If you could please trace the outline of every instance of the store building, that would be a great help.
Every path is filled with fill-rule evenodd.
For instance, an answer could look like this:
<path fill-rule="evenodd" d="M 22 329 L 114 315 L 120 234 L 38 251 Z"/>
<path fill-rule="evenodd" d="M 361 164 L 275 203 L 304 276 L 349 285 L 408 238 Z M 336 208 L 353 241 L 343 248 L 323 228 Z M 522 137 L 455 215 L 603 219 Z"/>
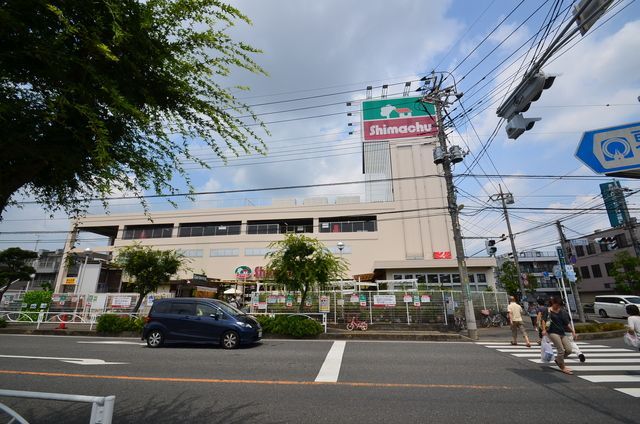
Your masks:
<path fill-rule="evenodd" d="M 250 280 L 260 279 L 267 261 L 265 257 L 270 243 L 282 239 L 284 233 L 304 234 L 318 239 L 336 255 L 342 255 L 349 264 L 349 275 L 373 274 L 375 280 L 394 280 L 415 279 L 431 288 L 461 288 L 450 221 L 446 201 L 446 189 L 441 167 L 432 162 L 436 137 L 412 137 L 386 140 L 363 141 L 363 167 L 367 184 L 364 200 L 358 196 L 275 200 L 268 206 L 251 206 L 236 208 L 192 209 L 150 213 L 153 223 L 143 213 L 88 216 L 72 228 L 65 247 L 65 253 L 81 253 L 85 247 L 76 243 L 78 232 L 88 232 L 104 236 L 107 241 L 104 246 L 92 247 L 93 251 L 114 256 L 118 248 L 136 243 L 160 249 L 178 249 L 191 260 L 189 267 L 193 270 L 179 275 L 177 279 L 187 279 L 195 272 L 220 280 L 233 280 L 239 277 Z M 473 289 L 482 290 L 495 284 L 493 269 L 495 258 L 467 258 Z M 57 278 L 56 291 L 62 291 L 68 271 L 62 266 Z M 235 275 L 239 267 L 245 275 Z M 393 122 L 393 118 L 379 121 Z"/>

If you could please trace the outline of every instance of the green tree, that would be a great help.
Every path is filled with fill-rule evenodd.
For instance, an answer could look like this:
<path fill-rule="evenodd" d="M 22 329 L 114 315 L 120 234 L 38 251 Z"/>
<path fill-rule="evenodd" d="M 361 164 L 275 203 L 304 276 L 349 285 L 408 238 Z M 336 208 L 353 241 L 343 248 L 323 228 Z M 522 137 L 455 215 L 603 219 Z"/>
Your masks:
<path fill-rule="evenodd" d="M 31 274 L 35 274 L 35 269 L 30 265 L 27 262 L 38 257 L 36 252 L 25 250 L 15 247 L 0 251 L 0 301 L 12 284 L 20 280 L 28 280 Z"/>
<path fill-rule="evenodd" d="M 174 182 L 184 179 L 192 190 L 189 178 L 182 164 L 189 160 L 208 168 L 204 161 L 192 155 L 188 145 L 194 140 L 209 147 L 215 155 L 224 159 L 227 152 L 264 152 L 264 144 L 254 129 L 264 126 L 248 106 L 236 98 L 234 92 L 247 87 L 226 87 L 221 84 L 234 68 L 265 75 L 251 57 L 260 51 L 230 37 L 227 30 L 238 22 L 250 24 L 250 20 L 235 8 L 216 0 L 0 0 L 0 159 L 0 217 L 16 192 L 28 193 L 51 210 L 63 209 L 74 215 L 82 214 L 92 196 L 103 199 L 118 189 L 141 195 L 144 190 L 175 193 Z"/>
<path fill-rule="evenodd" d="M 136 245 L 124 247 L 118 251 L 115 263 L 122 268 L 125 273 L 129 276 L 136 292 L 140 294 L 139 298 L 134 308 L 134 312 L 138 311 L 144 297 L 148 294 L 156 291 L 161 284 L 168 282 L 173 275 L 184 268 L 185 264 L 188 260 L 181 253 L 171 250 L 156 250 L 146 246 Z"/>
<path fill-rule="evenodd" d="M 271 276 L 274 283 L 284 286 L 288 291 L 301 291 L 301 300 L 298 312 L 302 312 L 308 292 L 315 289 L 321 290 L 327 287 L 329 282 L 339 279 L 347 271 L 346 261 L 334 255 L 320 242 L 314 238 L 307 237 L 303 235 L 287 234 L 283 240 L 271 243 L 268 248 L 274 249 L 265 256 L 269 261 L 267 265 L 267 275 Z"/>
<path fill-rule="evenodd" d="M 636 293 L 640 292 L 640 258 L 633 256 L 627 251 L 622 251 L 615 254 L 611 274 L 615 281 L 618 290 L 624 293 Z"/>
<path fill-rule="evenodd" d="M 519 292 L 520 289 L 519 284 L 519 274 L 517 270 L 513 261 L 505 261 L 498 269 L 498 280 L 504 288 L 506 292 L 510 295 L 516 296 Z"/>

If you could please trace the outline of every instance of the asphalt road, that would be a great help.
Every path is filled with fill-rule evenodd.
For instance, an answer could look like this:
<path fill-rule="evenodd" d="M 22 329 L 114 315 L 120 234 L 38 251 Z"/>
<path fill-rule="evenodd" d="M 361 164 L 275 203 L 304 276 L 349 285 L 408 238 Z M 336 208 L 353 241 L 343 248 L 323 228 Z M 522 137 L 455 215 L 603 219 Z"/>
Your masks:
<path fill-rule="evenodd" d="M 546 421 L 568 423 L 636 423 L 640 421 L 640 399 L 617 391 L 616 386 L 640 387 L 640 383 L 592 383 L 577 375 L 567 376 L 544 364 L 535 363 L 537 350 L 491 342 L 480 344 L 465 342 L 386 342 L 266 340 L 255 346 L 229 351 L 214 347 L 177 346 L 150 350 L 138 340 L 50 336 L 0 335 L 0 388 L 97 396 L 116 395 L 114 423 L 312 423 L 481 422 Z M 85 423 L 89 422 L 90 406 L 63 402 L 1 398 L 1 402 L 15 409 L 32 423 Z M 635 360 L 635 355 L 616 340 L 612 342 L 589 341 L 582 350 L 604 353 L 587 353 L 587 365 L 596 365 L 596 354 L 608 358 L 620 351 Z M 614 373 L 640 377 L 640 361 L 638 357 L 636 365 L 627 362 L 615 365 L 630 368 Z M 587 373 L 609 375 L 606 370 Z M 47 357 L 52 359 L 25 358 L 21 356 Z M 121 363 L 106 364 L 87 359 Z M 577 370 L 581 364 L 570 364 Z"/>

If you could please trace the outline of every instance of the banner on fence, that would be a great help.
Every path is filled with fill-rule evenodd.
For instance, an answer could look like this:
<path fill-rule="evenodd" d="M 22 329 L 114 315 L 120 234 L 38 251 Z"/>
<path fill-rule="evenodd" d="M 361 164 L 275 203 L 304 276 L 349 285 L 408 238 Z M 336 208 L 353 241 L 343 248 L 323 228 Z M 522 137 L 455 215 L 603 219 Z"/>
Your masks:
<path fill-rule="evenodd" d="M 329 296 L 325 295 L 320 295 L 319 298 L 319 312 L 324 313 L 329 313 L 330 311 L 330 301 Z"/>
<path fill-rule="evenodd" d="M 111 306 L 115 308 L 127 308 L 131 306 L 132 301 L 131 297 L 127 296 L 114 296 L 111 300 Z"/>
<path fill-rule="evenodd" d="M 366 307 L 367 305 L 367 298 L 365 294 L 360 294 L 359 299 L 359 303 L 361 307 Z"/>
<path fill-rule="evenodd" d="M 396 299 L 395 295 L 391 294 L 393 295 L 374 295 L 373 298 L 373 305 L 376 306 L 396 306 Z"/>

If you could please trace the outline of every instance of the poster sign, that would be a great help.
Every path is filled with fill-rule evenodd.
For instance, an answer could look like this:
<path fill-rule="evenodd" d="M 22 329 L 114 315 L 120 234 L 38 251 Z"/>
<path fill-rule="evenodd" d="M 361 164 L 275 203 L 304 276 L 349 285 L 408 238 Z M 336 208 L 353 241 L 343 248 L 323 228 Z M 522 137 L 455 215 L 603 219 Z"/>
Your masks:
<path fill-rule="evenodd" d="M 267 302 L 261 301 L 259 302 L 258 303 L 258 309 L 262 310 L 266 310 L 267 308 Z"/>
<path fill-rule="evenodd" d="M 269 295 L 267 298 L 267 303 L 269 304 L 273 304 L 277 303 L 278 297 L 274 295 Z"/>
<path fill-rule="evenodd" d="M 350 296 L 350 301 L 351 303 L 355 303 L 359 302 L 359 298 L 357 294 L 356 295 L 355 293 Z"/>
<path fill-rule="evenodd" d="M 289 308 L 293 306 L 293 297 L 292 295 L 288 295 L 286 298 L 286 304 L 285 302 L 286 307 L 290 307 Z"/>
<path fill-rule="evenodd" d="M 404 304 L 405 303 L 411 303 L 413 300 L 412 296 L 408 294 L 405 294 L 403 297 Z"/>
<path fill-rule="evenodd" d="M 75 277 L 66 277 L 63 284 L 66 285 L 75 285 L 77 282 L 77 278 Z"/>
<path fill-rule="evenodd" d="M 330 303 L 329 296 L 325 295 L 320 295 L 319 298 L 319 312 L 324 313 L 329 313 L 330 311 Z"/>
<path fill-rule="evenodd" d="M 362 122 L 363 128 L 362 132 L 364 141 L 386 140 L 436 136 L 438 131 L 435 118 L 436 114 L 435 105 L 428 103 L 422 103 L 422 97 L 404 97 L 389 99 L 362 101 Z"/>
<path fill-rule="evenodd" d="M 359 303 L 361 307 L 366 307 L 367 305 L 367 299 L 365 294 L 360 294 L 359 297 Z"/>
<path fill-rule="evenodd" d="M 395 295 L 374 295 L 373 298 L 373 302 L 374 306 L 396 306 L 396 299 Z"/>
<path fill-rule="evenodd" d="M 112 298 L 111 305 L 112 307 L 117 308 L 121 307 L 123 308 L 127 308 L 131 306 L 131 297 L 127 296 L 115 296 Z"/>
<path fill-rule="evenodd" d="M 305 301 L 305 306 L 309 307 L 313 305 L 313 303 L 312 299 L 308 298 L 306 298 Z"/>
<path fill-rule="evenodd" d="M 421 306 L 420 297 L 419 295 L 414 295 L 413 298 L 413 302 L 415 307 L 419 307 Z"/>
<path fill-rule="evenodd" d="M 281 304 L 285 304 L 286 300 L 286 297 L 283 295 L 279 295 L 278 297 L 278 301 L 277 303 Z"/>
<path fill-rule="evenodd" d="M 424 303 L 430 303 L 431 301 L 431 297 L 428 295 L 422 295 L 421 298 L 421 302 Z"/>

